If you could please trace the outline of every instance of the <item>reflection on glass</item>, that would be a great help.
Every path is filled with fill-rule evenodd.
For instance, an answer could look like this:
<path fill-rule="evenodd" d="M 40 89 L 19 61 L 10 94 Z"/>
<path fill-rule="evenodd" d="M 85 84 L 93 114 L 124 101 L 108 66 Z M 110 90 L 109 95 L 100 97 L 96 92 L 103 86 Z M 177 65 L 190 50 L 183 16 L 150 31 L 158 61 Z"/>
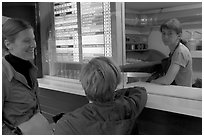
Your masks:
<path fill-rule="evenodd" d="M 111 20 L 110 3 L 108 2 L 57 2 L 53 3 L 54 13 L 54 30 L 51 30 L 50 35 L 48 41 L 48 49 L 49 63 L 50 75 L 60 77 L 72 79 L 78 79 L 82 65 L 82 63 L 88 62 L 91 58 L 99 56 L 105 56 L 112 57 L 111 29 Z"/>
<path fill-rule="evenodd" d="M 111 53 L 111 27 L 110 5 L 109 3 L 95 2 L 82 2 L 81 5 L 81 20 L 82 40 L 82 59 L 85 63 L 86 62 L 92 58 L 98 56 L 112 56 Z"/>
<path fill-rule="evenodd" d="M 57 62 L 79 62 L 79 58 L 78 41 L 78 28 L 77 9 L 77 3 L 75 2 L 66 2 L 64 3 L 54 3 L 54 14 L 55 32 L 56 48 Z"/>

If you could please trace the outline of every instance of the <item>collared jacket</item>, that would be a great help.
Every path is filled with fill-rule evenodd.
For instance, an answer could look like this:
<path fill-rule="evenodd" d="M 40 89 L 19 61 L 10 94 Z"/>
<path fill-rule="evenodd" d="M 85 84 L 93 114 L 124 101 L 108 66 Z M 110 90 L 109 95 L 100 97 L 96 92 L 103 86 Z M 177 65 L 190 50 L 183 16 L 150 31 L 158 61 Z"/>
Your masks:
<path fill-rule="evenodd" d="M 28 120 L 39 110 L 38 101 L 37 97 L 38 91 L 37 73 L 37 69 L 32 63 L 32 67 L 30 70 L 30 75 L 33 87 L 32 88 L 29 86 L 25 77 L 14 69 L 8 61 L 4 58 L 2 60 L 2 120 L 7 122 L 13 126 L 17 126 L 22 123 Z"/>
<path fill-rule="evenodd" d="M 134 88 L 123 89 L 115 92 L 115 100 L 111 102 L 105 103 L 100 103 L 92 102 L 94 103 L 89 103 L 80 108 L 66 114 L 57 122 L 53 129 L 54 130 L 54 134 L 59 135 L 61 134 L 66 135 L 93 135 L 93 134 L 97 135 L 101 135 L 124 134 L 131 134 L 132 131 L 137 118 L 143 109 L 146 103 L 147 99 L 147 94 L 145 88 L 139 87 L 132 87 Z"/>

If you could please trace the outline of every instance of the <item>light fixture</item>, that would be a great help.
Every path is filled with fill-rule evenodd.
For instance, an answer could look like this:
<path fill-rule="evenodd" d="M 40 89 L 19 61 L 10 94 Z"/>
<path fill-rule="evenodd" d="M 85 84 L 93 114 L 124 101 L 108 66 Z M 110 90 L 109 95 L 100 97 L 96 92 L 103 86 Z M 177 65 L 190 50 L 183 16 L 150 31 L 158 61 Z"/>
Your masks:
<path fill-rule="evenodd" d="M 147 25 L 148 18 L 147 15 L 143 14 L 141 15 L 140 16 L 140 25 Z"/>

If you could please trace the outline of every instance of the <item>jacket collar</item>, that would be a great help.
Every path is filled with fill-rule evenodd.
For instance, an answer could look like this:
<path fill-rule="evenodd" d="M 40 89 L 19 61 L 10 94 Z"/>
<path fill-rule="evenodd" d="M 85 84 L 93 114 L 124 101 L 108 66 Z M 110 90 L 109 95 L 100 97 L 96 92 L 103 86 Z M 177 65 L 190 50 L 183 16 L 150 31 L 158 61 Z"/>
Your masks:
<path fill-rule="evenodd" d="M 7 62 L 5 58 L 3 58 L 2 61 L 2 67 L 3 73 L 4 71 L 9 81 L 11 81 L 14 76 L 14 72 L 15 72 L 14 68 Z"/>
<path fill-rule="evenodd" d="M 2 69 L 3 71 L 6 75 L 9 81 L 10 81 L 14 78 L 18 80 L 27 85 L 28 85 L 26 79 L 21 75 L 23 74 L 21 74 L 14 69 L 11 64 L 7 61 L 6 60 L 5 58 L 2 58 Z M 37 75 L 37 67 L 32 63 L 31 62 L 32 66 L 33 75 Z"/>

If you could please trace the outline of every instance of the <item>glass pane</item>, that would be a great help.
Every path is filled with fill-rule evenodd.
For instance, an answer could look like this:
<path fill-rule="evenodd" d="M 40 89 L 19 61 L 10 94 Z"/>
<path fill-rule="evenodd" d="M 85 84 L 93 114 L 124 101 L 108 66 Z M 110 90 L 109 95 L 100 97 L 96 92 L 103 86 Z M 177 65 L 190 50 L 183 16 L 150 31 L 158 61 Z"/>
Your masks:
<path fill-rule="evenodd" d="M 48 45 L 49 75 L 54 76 L 67 78 L 72 79 L 78 79 L 79 77 L 80 71 L 83 63 L 87 63 L 91 58 L 99 56 L 105 56 L 112 57 L 111 30 L 111 21 L 110 2 L 80 2 L 82 3 L 76 2 L 58 2 L 53 4 L 54 29 L 49 32 Z"/>
<path fill-rule="evenodd" d="M 82 2 L 81 5 L 81 21 L 82 49 L 82 58 L 83 62 L 86 62 L 92 58 L 98 56 L 107 56 L 111 57 L 112 56 L 111 45 L 111 22 L 110 9 L 110 5 L 109 3 L 95 2 Z"/>
<path fill-rule="evenodd" d="M 55 31 L 56 51 L 56 58 L 57 62 L 64 62 L 62 63 L 71 62 L 79 62 L 79 57 L 78 38 L 78 28 L 77 9 L 77 3 L 73 3 L 75 2 L 71 3 L 54 3 L 54 21 Z"/>

